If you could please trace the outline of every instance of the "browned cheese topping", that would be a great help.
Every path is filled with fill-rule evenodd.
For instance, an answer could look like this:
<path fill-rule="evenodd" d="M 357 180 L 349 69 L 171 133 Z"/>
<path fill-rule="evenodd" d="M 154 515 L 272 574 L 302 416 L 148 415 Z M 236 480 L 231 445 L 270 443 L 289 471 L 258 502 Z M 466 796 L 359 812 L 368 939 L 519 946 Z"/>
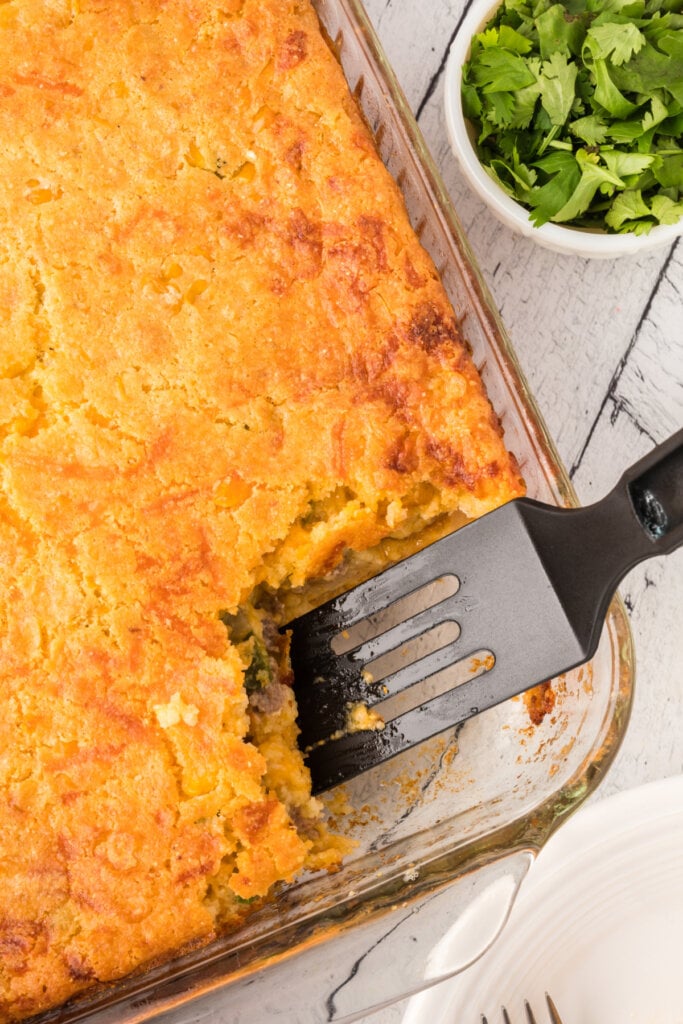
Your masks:
<path fill-rule="evenodd" d="M 412 234 L 398 192 L 383 168 L 307 1 L 289 0 L 4 0 L 0 13 L 0 510 L 0 1020 L 18 1019 L 236 924 L 247 902 L 307 868 L 334 868 L 345 846 L 324 830 L 296 742 L 295 709 L 283 650 L 264 650 L 251 595 L 298 587 L 333 570 L 348 553 L 409 533 L 458 509 L 472 517 L 521 492 L 520 481 L 432 265 Z M 251 700 L 243 681 L 258 648 L 278 687 Z M 254 629 L 233 640 L 227 624 L 245 607 Z"/>

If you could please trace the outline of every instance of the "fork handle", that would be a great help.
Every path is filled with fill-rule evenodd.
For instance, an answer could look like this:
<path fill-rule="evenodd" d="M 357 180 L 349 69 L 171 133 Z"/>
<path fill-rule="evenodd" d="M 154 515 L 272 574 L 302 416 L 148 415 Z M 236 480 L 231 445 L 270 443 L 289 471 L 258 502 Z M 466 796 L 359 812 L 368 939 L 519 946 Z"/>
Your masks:
<path fill-rule="evenodd" d="M 566 612 L 587 659 L 595 652 L 609 602 L 622 579 L 630 569 L 645 559 L 671 552 L 683 543 L 683 430 L 680 430 L 625 472 L 611 492 L 595 504 L 575 509 L 559 509 L 521 499 L 528 507 L 523 510 L 529 534 Z"/>

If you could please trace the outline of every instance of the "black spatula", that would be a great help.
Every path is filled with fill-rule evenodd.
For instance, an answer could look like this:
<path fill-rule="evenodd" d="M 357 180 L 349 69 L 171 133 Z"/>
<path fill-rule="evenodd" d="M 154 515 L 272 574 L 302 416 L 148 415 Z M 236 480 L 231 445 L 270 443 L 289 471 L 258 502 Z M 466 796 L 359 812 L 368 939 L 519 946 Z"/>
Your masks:
<path fill-rule="evenodd" d="M 563 509 L 524 498 L 513 501 L 449 535 L 348 592 L 288 624 L 303 749 L 312 774 L 314 792 L 322 792 L 479 713 L 591 658 L 596 649 L 609 602 L 621 578 L 639 561 L 670 552 L 683 543 L 683 429 L 629 469 L 606 497 L 587 508 Z M 364 721 L 352 709 L 373 707 L 457 663 L 464 668 L 465 681 L 374 728 L 355 729 L 353 722 Z M 383 630 L 381 619 L 396 602 L 445 577 L 451 581 L 449 597 Z M 411 661 L 411 652 L 427 634 L 446 623 L 457 623 L 458 637 Z M 374 636 L 339 654 L 334 648 L 367 620 L 375 621 Z M 391 651 L 400 659 L 404 649 L 407 656 L 387 675 L 372 670 Z"/>

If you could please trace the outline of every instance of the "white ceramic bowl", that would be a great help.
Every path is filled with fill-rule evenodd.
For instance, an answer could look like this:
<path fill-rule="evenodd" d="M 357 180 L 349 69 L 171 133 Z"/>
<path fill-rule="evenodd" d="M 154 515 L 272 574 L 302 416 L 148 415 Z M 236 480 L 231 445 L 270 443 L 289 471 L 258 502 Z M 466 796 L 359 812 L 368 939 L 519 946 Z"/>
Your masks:
<path fill-rule="evenodd" d="M 474 144 L 475 133 L 473 127 L 464 117 L 461 99 L 461 69 L 469 56 L 472 37 L 484 27 L 494 14 L 500 3 L 489 0 L 474 0 L 451 46 L 445 73 L 445 116 L 451 147 L 465 177 L 472 188 L 487 204 L 495 215 L 507 226 L 547 248 L 558 252 L 593 258 L 608 258 L 638 254 L 670 244 L 683 232 L 683 218 L 677 224 L 656 226 L 646 235 L 636 235 L 632 233 L 618 234 L 548 223 L 536 228 L 529 219 L 529 211 L 514 200 L 492 179 L 480 163 Z"/>

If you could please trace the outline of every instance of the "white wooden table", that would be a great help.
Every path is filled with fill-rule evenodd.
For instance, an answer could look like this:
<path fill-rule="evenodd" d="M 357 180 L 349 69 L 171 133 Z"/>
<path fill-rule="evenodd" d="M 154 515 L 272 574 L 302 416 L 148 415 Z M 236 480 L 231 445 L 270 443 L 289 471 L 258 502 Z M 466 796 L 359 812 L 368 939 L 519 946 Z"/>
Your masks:
<path fill-rule="evenodd" d="M 365 0 L 367 9 L 442 174 L 543 415 L 583 503 L 605 494 L 625 466 L 683 424 L 683 241 L 640 258 L 594 261 L 553 254 L 502 227 L 465 185 L 449 150 L 443 115 L 443 73 L 449 45 L 468 5 L 461 0 Z M 618 759 L 594 799 L 650 781 L 683 772 L 683 548 L 667 559 L 654 560 L 631 572 L 620 589 L 630 616 L 637 656 L 637 684 L 632 719 Z M 406 1004 L 398 1004 L 365 1018 L 368 1024 L 399 1024 Z"/>

